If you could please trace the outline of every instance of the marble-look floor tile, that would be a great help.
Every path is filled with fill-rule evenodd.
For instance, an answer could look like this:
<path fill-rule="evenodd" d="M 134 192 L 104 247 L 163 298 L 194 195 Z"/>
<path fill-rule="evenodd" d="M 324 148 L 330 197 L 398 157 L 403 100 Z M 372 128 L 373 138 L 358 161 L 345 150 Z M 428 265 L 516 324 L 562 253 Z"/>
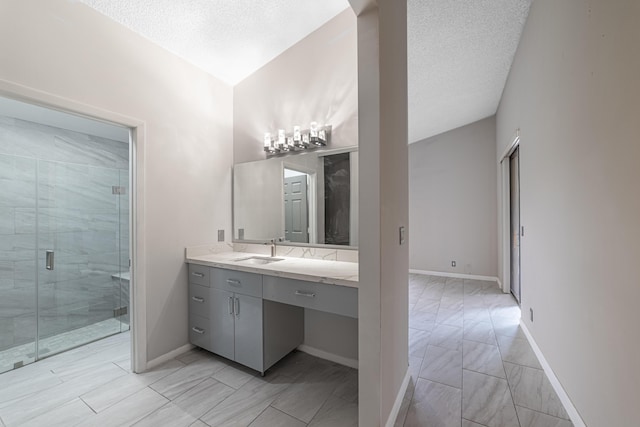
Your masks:
<path fill-rule="evenodd" d="M 94 415 L 94 412 L 80 399 L 75 399 L 70 402 L 60 407 L 39 416 L 21 424 L 21 427 L 39 427 L 43 426 L 52 427 L 66 427 L 81 424 L 85 420 Z"/>
<path fill-rule="evenodd" d="M 569 418 L 560 400 L 543 370 L 513 364 L 505 362 L 505 366 L 507 377 L 512 393 L 515 404 L 529 409 L 541 412 L 557 417 L 567 419 Z"/>
<path fill-rule="evenodd" d="M 323 369 L 312 372 L 300 378 L 291 386 L 277 397 L 278 398 L 270 405 L 308 424 L 318 411 L 332 394 L 345 373 L 347 368 L 333 364 Z"/>
<path fill-rule="evenodd" d="M 463 419 L 462 420 L 462 427 L 486 427 L 482 425 L 469 420 Z"/>
<path fill-rule="evenodd" d="M 358 403 L 358 390 L 359 392 L 358 383 L 358 370 L 350 368 L 346 370 L 343 377 L 341 382 L 337 386 L 335 390 L 333 391 L 333 395 L 338 397 L 349 402 Z"/>
<path fill-rule="evenodd" d="M 186 365 L 176 360 L 172 360 L 146 372 L 139 374 L 133 374 L 120 377 L 110 382 L 97 387 L 81 396 L 84 402 L 88 405 L 97 413 L 101 412 L 116 403 L 138 392 L 147 386 L 167 376 Z"/>
<path fill-rule="evenodd" d="M 169 402 L 144 417 L 133 425 L 136 427 L 155 427 L 160 426 L 183 427 L 188 427 L 198 420 L 197 419 L 183 410 L 173 403 Z"/>
<path fill-rule="evenodd" d="M 463 365 L 464 369 L 482 373 L 502 378 L 506 378 L 500 353 L 497 346 L 482 343 L 474 341 L 463 340 Z"/>
<path fill-rule="evenodd" d="M 407 390 L 405 394 L 405 398 L 411 398 L 413 395 L 415 389 L 415 385 L 417 382 L 423 361 L 423 358 L 419 357 L 414 357 L 409 354 L 409 362 L 408 371 L 410 376 L 409 383 L 407 387 Z"/>
<path fill-rule="evenodd" d="M 430 345 L 427 348 L 419 375 L 422 378 L 458 388 L 462 388 L 462 352 L 458 350 L 451 350 L 444 348 Z"/>
<path fill-rule="evenodd" d="M 243 386 L 218 405 L 201 417 L 200 419 L 210 426 L 223 427 L 228 427 L 242 425 L 248 425 L 254 420 L 285 390 L 294 382 L 290 377 L 276 374 L 270 374 L 268 380 L 256 377 Z"/>
<path fill-rule="evenodd" d="M 409 345 L 409 355 L 422 358 L 424 356 L 429 340 L 431 333 L 422 330 L 414 329 L 409 328 L 409 333 L 408 339 Z"/>
<path fill-rule="evenodd" d="M 460 327 L 449 326 L 449 325 L 440 324 L 435 327 L 431 333 L 429 344 L 453 350 L 462 350 L 463 333 L 463 329 Z"/>
<path fill-rule="evenodd" d="M 253 371 L 240 365 L 230 365 L 213 374 L 212 378 L 235 389 L 239 388 L 256 376 L 255 371 Z"/>
<path fill-rule="evenodd" d="M 424 293 L 418 300 L 414 309 L 420 311 L 435 313 L 438 311 L 440 304 L 440 299 L 425 298 Z"/>
<path fill-rule="evenodd" d="M 165 405 L 168 401 L 165 397 L 147 387 L 126 399 L 95 415 L 85 420 L 78 425 L 90 427 L 118 427 L 132 425 L 154 411 Z"/>
<path fill-rule="evenodd" d="M 75 399 L 79 396 L 94 388 L 98 387 L 119 377 L 126 375 L 126 372 L 113 364 L 107 364 L 97 368 L 89 374 L 78 377 L 53 387 L 48 388 L 15 401 L 11 401 L 9 405 L 0 408 L 0 416 L 8 426 L 19 425 L 32 418 L 44 414 L 69 402 Z"/>
<path fill-rule="evenodd" d="M 444 284 L 437 283 L 433 283 L 426 286 L 423 291 L 422 295 L 424 298 L 436 300 L 440 299 L 443 295 L 445 287 Z"/>
<path fill-rule="evenodd" d="M 461 390 L 456 388 L 423 379 L 419 379 L 411 402 L 408 410 L 404 425 L 406 427 L 440 426 L 445 427 L 460 427 L 461 399 Z"/>
<path fill-rule="evenodd" d="M 573 423 L 569 420 L 558 418 L 539 412 L 518 406 L 516 408 L 521 427 L 573 427 Z"/>
<path fill-rule="evenodd" d="M 190 427 L 211 427 L 209 426 L 200 420 L 196 420 L 195 422 L 190 425 Z"/>
<path fill-rule="evenodd" d="M 503 361 L 535 368 L 540 369 L 542 368 L 535 354 L 528 341 L 529 340 L 503 335 L 498 335 L 496 336 Z"/>
<path fill-rule="evenodd" d="M 425 331 L 431 331 L 435 326 L 435 320 L 437 316 L 437 312 L 426 312 L 418 310 L 417 311 L 414 306 L 409 312 L 409 327 L 413 329 L 419 329 Z"/>
<path fill-rule="evenodd" d="M 450 277 L 446 277 L 446 281 L 445 282 L 446 286 L 458 285 L 460 284 L 464 285 L 464 279 L 460 278 Z"/>
<path fill-rule="evenodd" d="M 462 309 L 458 310 L 449 310 L 441 307 L 438 311 L 436 319 L 436 324 L 443 324 L 456 327 L 463 328 L 463 313 Z"/>
<path fill-rule="evenodd" d="M 274 426 L 283 427 L 303 427 L 307 425 L 301 421 L 270 406 L 269 405 L 248 427 L 270 427 Z"/>
<path fill-rule="evenodd" d="M 448 296 L 443 296 L 440 300 L 440 308 L 453 311 L 459 311 L 463 309 L 464 305 L 463 299 L 462 297 Z"/>
<path fill-rule="evenodd" d="M 507 381 L 502 379 L 466 370 L 463 371 L 462 410 L 462 414 L 463 418 L 491 427 L 520 427 Z"/>
<path fill-rule="evenodd" d="M 185 366 L 156 382 L 151 385 L 150 387 L 170 400 L 173 400 L 181 394 L 200 383 L 206 378 L 227 366 L 219 359 L 212 356 L 211 357 L 195 361 Z"/>
<path fill-rule="evenodd" d="M 211 378 L 207 378 L 202 382 L 182 394 L 173 401 L 174 404 L 187 413 L 195 418 L 199 418 L 233 393 L 236 390 Z"/>
<path fill-rule="evenodd" d="M 463 337 L 466 340 L 481 342 L 486 344 L 497 345 L 496 339 L 492 324 L 491 322 L 477 322 L 469 321 L 465 320 Z"/>
<path fill-rule="evenodd" d="M 488 310 L 481 306 L 476 306 L 465 304 L 463 315 L 465 323 L 470 322 L 470 323 L 481 322 L 492 323 L 491 317 Z"/>
<path fill-rule="evenodd" d="M 309 427 L 358 427 L 358 405 L 355 403 L 346 401 L 332 395 L 325 403 L 316 414 L 309 424 Z"/>
<path fill-rule="evenodd" d="M 520 319 L 518 318 L 503 317 L 497 316 L 492 316 L 491 321 L 493 325 L 494 331 L 496 335 L 502 335 L 516 337 L 522 339 L 526 339 L 526 337 L 522 331 L 520 324 Z"/>

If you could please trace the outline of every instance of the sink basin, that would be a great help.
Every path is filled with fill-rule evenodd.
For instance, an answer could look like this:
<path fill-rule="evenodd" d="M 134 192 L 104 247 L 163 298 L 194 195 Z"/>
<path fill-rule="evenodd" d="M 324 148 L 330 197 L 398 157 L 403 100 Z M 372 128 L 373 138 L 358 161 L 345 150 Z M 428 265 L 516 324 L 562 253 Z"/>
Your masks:
<path fill-rule="evenodd" d="M 269 264 L 275 262 L 284 260 L 282 259 L 284 258 L 264 257 L 253 256 L 253 257 L 244 258 L 235 260 L 235 262 L 240 263 L 247 264 L 260 265 Z"/>

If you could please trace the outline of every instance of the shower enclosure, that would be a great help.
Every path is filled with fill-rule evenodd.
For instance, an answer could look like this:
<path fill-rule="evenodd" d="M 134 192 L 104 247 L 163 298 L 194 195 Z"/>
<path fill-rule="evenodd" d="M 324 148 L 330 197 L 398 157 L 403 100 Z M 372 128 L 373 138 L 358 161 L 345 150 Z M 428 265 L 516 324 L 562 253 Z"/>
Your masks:
<path fill-rule="evenodd" d="M 7 111 L 0 111 L 0 228 L 0 373 L 46 357 L 129 329 L 129 153 L 128 130 L 120 129 L 127 136 L 117 140 L 77 131 L 72 124 L 62 128 L 4 115 Z"/>

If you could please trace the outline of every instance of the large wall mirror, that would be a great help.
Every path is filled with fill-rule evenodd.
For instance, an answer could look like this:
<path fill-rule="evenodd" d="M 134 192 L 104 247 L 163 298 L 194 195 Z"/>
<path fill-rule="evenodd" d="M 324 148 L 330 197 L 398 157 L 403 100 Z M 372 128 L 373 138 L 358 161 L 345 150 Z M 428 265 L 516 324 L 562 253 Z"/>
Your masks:
<path fill-rule="evenodd" d="M 264 242 L 274 238 L 291 245 L 358 247 L 358 159 L 357 146 L 342 149 L 308 152 L 245 163 L 235 164 L 233 176 L 233 226 L 234 242 Z"/>

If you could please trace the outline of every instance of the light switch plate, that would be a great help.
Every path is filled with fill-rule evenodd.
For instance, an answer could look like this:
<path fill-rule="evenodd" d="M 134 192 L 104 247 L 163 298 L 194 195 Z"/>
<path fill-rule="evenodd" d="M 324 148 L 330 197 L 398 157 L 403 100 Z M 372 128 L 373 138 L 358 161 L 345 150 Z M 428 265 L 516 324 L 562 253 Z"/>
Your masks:
<path fill-rule="evenodd" d="M 220 230 L 218 230 L 218 242 L 224 242 L 224 229 Z"/>

